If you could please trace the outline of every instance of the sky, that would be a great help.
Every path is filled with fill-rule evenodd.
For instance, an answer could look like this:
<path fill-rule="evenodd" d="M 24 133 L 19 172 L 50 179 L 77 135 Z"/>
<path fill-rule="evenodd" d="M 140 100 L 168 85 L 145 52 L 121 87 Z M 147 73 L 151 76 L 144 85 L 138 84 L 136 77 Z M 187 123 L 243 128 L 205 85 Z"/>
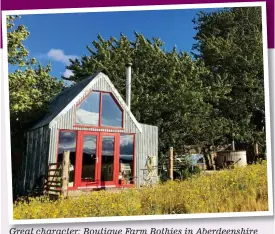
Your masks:
<path fill-rule="evenodd" d="M 168 10 L 146 11 L 116 12 L 80 13 L 33 15 L 23 15 L 17 23 L 25 25 L 30 33 L 30 35 L 24 44 L 29 51 L 31 56 L 44 65 L 51 63 L 52 67 L 51 75 L 58 78 L 62 75 L 68 76 L 72 73 L 65 68 L 69 63 L 69 58 L 78 58 L 89 53 L 86 47 L 87 45 L 92 46 L 92 41 L 96 39 L 99 33 L 105 40 L 112 36 L 118 38 L 121 32 L 130 39 L 134 39 L 134 30 L 142 34 L 147 38 L 157 37 L 165 42 L 164 50 L 171 50 L 176 45 L 178 51 L 190 52 L 195 42 L 193 38 L 196 33 L 192 21 L 198 12 L 203 10 L 209 12 L 216 11 L 217 9 L 185 9 L 181 10 Z"/>

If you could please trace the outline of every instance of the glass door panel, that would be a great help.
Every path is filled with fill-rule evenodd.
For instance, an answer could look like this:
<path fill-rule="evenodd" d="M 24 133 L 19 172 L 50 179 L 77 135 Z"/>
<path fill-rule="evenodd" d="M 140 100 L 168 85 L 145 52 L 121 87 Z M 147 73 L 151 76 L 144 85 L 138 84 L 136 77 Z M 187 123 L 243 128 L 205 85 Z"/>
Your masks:
<path fill-rule="evenodd" d="M 97 136 L 95 135 L 84 135 L 83 138 L 83 146 L 82 161 L 81 180 L 83 182 L 96 182 L 96 173 L 97 159 L 98 161 L 97 154 Z"/>
<path fill-rule="evenodd" d="M 119 133 L 93 132 L 84 131 L 80 132 L 78 140 L 78 148 L 77 152 L 79 152 L 77 159 L 77 166 L 76 179 L 78 187 L 108 186 L 112 186 L 116 185 L 118 181 L 119 159 L 119 154 L 118 156 L 119 148 Z"/>
<path fill-rule="evenodd" d="M 59 135 L 58 154 L 58 163 L 60 163 L 60 167 L 61 166 L 63 159 L 63 154 L 65 150 L 70 151 L 70 156 L 69 161 L 70 159 L 69 172 L 69 181 L 68 186 L 70 187 L 74 187 L 75 179 L 76 158 L 76 145 L 77 135 L 75 131 L 61 130 L 60 129 Z"/>
<path fill-rule="evenodd" d="M 102 142 L 101 161 L 101 182 L 109 181 L 113 181 L 114 179 L 114 164 L 115 140 L 115 136 L 102 136 Z"/>

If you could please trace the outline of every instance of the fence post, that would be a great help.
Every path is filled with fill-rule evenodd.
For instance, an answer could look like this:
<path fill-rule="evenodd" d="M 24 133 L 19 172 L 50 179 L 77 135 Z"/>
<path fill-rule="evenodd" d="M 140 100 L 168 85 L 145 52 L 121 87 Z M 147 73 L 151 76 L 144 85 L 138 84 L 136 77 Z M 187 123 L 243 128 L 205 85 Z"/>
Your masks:
<path fill-rule="evenodd" d="M 173 147 L 170 147 L 169 156 L 169 176 L 172 181 L 173 179 Z"/>
<path fill-rule="evenodd" d="M 61 193 L 64 198 L 66 198 L 68 195 L 68 189 L 69 173 L 69 161 L 70 151 L 64 151 L 63 155 L 62 168 L 62 186 Z"/>
<path fill-rule="evenodd" d="M 259 154 L 259 146 L 257 141 L 255 144 L 255 153 L 257 157 Z"/>

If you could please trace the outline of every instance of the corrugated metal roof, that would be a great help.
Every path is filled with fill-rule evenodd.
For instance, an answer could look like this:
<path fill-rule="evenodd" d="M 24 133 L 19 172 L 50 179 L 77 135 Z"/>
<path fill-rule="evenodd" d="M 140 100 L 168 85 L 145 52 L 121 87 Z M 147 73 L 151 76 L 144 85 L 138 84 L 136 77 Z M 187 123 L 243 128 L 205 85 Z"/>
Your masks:
<path fill-rule="evenodd" d="M 50 104 L 48 113 L 37 123 L 31 128 L 31 130 L 44 126 L 50 123 L 67 105 L 85 88 L 99 73 L 99 72 L 89 77 L 67 88 L 62 92 L 55 96 L 52 100 Z"/>

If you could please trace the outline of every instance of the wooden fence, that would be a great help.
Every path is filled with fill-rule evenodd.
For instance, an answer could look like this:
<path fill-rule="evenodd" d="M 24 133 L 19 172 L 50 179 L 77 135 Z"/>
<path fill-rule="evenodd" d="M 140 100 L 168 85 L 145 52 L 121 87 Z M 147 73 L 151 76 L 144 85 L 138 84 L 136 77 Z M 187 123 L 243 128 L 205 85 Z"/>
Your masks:
<path fill-rule="evenodd" d="M 162 180 L 166 181 L 167 180 L 173 180 L 177 178 L 177 179 L 182 177 L 183 170 L 187 169 L 186 168 L 186 164 L 185 166 L 184 162 L 180 161 L 178 156 L 182 156 L 186 154 L 186 152 L 181 152 L 183 151 L 176 150 L 172 147 L 170 147 L 167 153 L 162 159 L 162 160 L 158 166 L 158 173 L 161 179 Z M 194 173 L 197 169 L 195 168 L 198 168 L 203 171 L 207 169 L 206 164 L 204 159 L 203 157 L 203 162 L 196 162 L 192 160 L 192 166 L 189 161 L 189 163 L 192 168 L 192 172 L 194 168 Z"/>

